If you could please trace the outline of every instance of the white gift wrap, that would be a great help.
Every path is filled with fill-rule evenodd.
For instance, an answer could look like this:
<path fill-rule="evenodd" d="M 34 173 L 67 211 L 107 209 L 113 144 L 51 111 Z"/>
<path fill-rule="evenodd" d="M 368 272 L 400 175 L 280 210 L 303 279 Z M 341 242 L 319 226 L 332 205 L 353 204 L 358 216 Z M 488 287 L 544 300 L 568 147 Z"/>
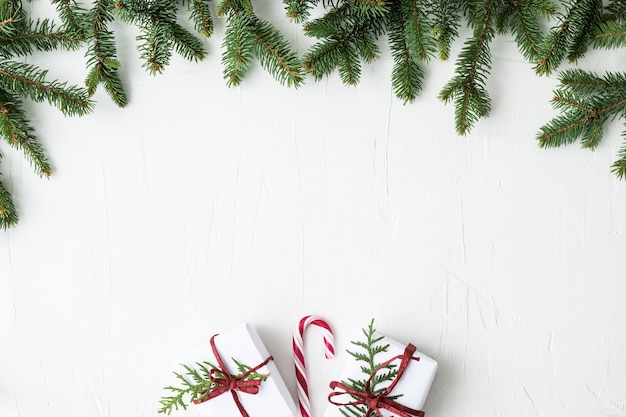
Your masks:
<path fill-rule="evenodd" d="M 270 360 L 267 365 L 261 368 L 257 372 L 263 374 L 269 373 L 269 377 L 261 383 L 257 394 L 250 394 L 237 392 L 238 397 L 250 417 L 294 417 L 296 413 L 296 406 L 274 362 Z M 254 328 L 246 323 L 229 331 L 218 334 L 214 340 L 215 345 L 220 356 L 229 373 L 234 376 L 240 373 L 233 358 L 243 365 L 254 367 L 261 363 L 270 355 Z M 192 404 L 188 407 L 197 407 L 201 417 L 242 417 L 230 392 L 226 392 L 200 404 Z M 196 363 L 209 362 L 215 366 L 219 366 L 208 341 L 204 346 L 185 355 L 181 358 L 181 362 L 193 368 L 198 368 Z"/>
<path fill-rule="evenodd" d="M 437 361 L 417 351 L 412 356 L 419 357 L 419 361 L 411 360 L 390 395 L 403 395 L 395 400 L 398 403 L 416 410 L 422 410 L 429 391 L 435 376 L 438 366 Z M 375 356 L 375 363 L 382 363 L 397 355 L 402 355 L 407 345 L 385 336 L 376 345 L 390 344 L 386 352 L 381 352 Z M 337 381 L 346 381 L 350 378 L 356 380 L 367 380 L 369 376 L 362 372 L 361 366 L 366 364 L 356 360 L 349 355 L 349 362 Z M 341 407 L 328 403 L 324 417 L 344 417 L 340 410 Z M 339 403 L 349 402 L 353 400 L 349 393 L 341 396 L 335 396 L 333 400 Z M 390 417 L 395 415 L 388 410 L 380 409 L 384 417 Z M 351 346 L 349 350 L 356 352 L 361 352 L 361 348 L 357 346 Z M 380 383 L 377 388 L 387 387 L 390 383 Z M 400 358 L 391 363 L 399 366 Z M 383 335 L 375 333 L 375 339 Z M 342 392 L 341 388 L 334 391 Z"/>

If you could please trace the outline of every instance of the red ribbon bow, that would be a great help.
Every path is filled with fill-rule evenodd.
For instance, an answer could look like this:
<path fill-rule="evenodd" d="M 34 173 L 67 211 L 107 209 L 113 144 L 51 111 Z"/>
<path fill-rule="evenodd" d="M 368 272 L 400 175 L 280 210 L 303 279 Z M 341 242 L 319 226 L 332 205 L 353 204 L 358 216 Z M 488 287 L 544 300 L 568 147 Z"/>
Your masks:
<path fill-rule="evenodd" d="M 242 416 L 243 417 L 249 417 L 238 396 L 237 391 L 254 395 L 258 393 L 260 385 L 262 381 L 260 378 L 254 379 L 244 379 L 249 375 L 267 364 L 273 359 L 271 355 L 263 362 L 241 374 L 237 375 L 230 375 L 220 356 L 214 342 L 214 338 L 218 335 L 213 335 L 210 340 L 210 344 L 214 355 L 219 365 L 217 368 L 212 368 L 209 372 L 209 379 L 212 383 L 207 395 L 200 399 L 195 399 L 193 404 L 198 404 L 207 401 L 220 395 L 226 392 L 231 392 L 233 398 Z M 200 393 L 204 396 L 208 392 L 204 391 Z"/>
<path fill-rule="evenodd" d="M 425 413 L 422 411 L 413 409 L 398 403 L 389 396 L 402 376 L 406 368 L 411 360 L 419 361 L 419 357 L 412 356 L 417 349 L 414 345 L 408 344 L 403 354 L 395 356 L 377 367 L 374 372 L 365 383 L 364 391 L 359 391 L 349 387 L 338 381 L 332 381 L 330 384 L 331 390 L 337 388 L 341 391 L 334 391 L 330 393 L 328 399 L 330 403 L 339 406 L 348 406 L 365 405 L 368 407 L 365 417 L 370 417 L 372 413 L 376 412 L 378 416 L 382 417 L 381 409 L 387 410 L 399 417 L 424 417 Z M 396 377 L 388 387 L 380 393 L 375 395 L 371 391 L 371 383 L 376 373 L 398 359 L 401 360 Z M 342 403 L 334 401 L 333 397 L 347 394 L 356 399 L 350 402 Z"/>

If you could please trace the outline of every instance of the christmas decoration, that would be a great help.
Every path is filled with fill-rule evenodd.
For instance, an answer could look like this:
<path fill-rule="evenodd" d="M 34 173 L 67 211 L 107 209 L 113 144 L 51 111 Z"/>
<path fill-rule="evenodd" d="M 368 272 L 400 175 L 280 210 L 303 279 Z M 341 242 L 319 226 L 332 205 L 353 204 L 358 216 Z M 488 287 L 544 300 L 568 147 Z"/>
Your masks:
<path fill-rule="evenodd" d="M 298 388 L 297 390 L 298 394 L 300 413 L 301 417 L 311 417 L 311 410 L 308 389 L 308 381 L 305 363 L 303 337 L 307 327 L 311 325 L 314 325 L 322 329 L 326 360 L 334 357 L 334 336 L 331 328 L 327 321 L 317 316 L 311 315 L 303 317 L 300 321 L 298 326 L 294 331 L 292 342 L 294 354 L 295 369 Z"/>
<path fill-rule="evenodd" d="M 247 323 L 228 332 L 211 337 L 209 344 L 185 356 L 182 366 L 186 373 L 174 373 L 181 386 L 169 386 L 164 388 L 172 393 L 160 399 L 161 407 L 158 412 L 169 414 L 174 410 L 185 409 L 191 403 L 196 404 L 202 416 L 244 417 L 266 416 L 279 417 L 293 417 L 296 412 L 296 407 L 272 359 L 255 330 Z"/>
<path fill-rule="evenodd" d="M 252 0 L 222 0 L 214 3 L 208 0 L 95 0 L 91 2 L 71 0 L 50 0 L 57 8 L 60 25 L 48 20 L 30 21 L 20 0 L 0 0 L 0 135 L 12 146 L 22 150 L 39 175 L 48 176 L 52 172 L 42 149 L 33 134 L 21 100 L 48 101 L 69 115 L 82 115 L 92 110 L 93 103 L 89 100 L 100 84 L 118 106 L 126 106 L 128 99 L 120 73 L 114 34 L 110 24 L 116 19 L 137 26 L 140 34 L 137 38 L 141 59 L 150 75 L 164 72 L 174 52 L 191 61 L 203 60 L 207 53 L 201 38 L 212 36 L 215 16 L 225 19 L 226 28 L 222 48 L 225 83 L 230 86 L 238 86 L 255 60 L 282 84 L 299 87 L 308 73 L 317 80 L 337 70 L 343 83 L 349 85 L 358 84 L 363 63 L 373 63 L 380 55 L 384 34 L 394 62 L 390 76 L 394 93 L 404 103 L 413 101 L 421 91 L 425 67 L 432 58 L 449 59 L 452 44 L 459 36 L 459 29 L 465 21 L 473 30 L 455 61 L 455 74 L 440 91 L 439 100 L 455 105 L 455 126 L 459 134 L 466 135 L 480 119 L 489 115 L 492 104 L 488 91 L 488 77 L 493 68 L 490 46 L 496 35 L 512 35 L 523 57 L 531 63 L 538 75 L 552 75 L 567 58 L 573 64 L 591 48 L 604 49 L 626 46 L 626 0 L 571 0 L 563 2 L 544 0 L 283 0 L 288 18 L 318 42 L 300 59 L 274 25 L 256 16 Z M 537 137 L 540 147 L 557 147 L 580 140 L 583 147 L 594 150 L 602 138 L 604 124 L 615 118 L 623 118 L 626 101 L 623 88 L 626 73 L 595 74 L 579 68 L 561 72 L 553 103 L 561 114 L 541 127 Z M 73 49 L 87 43 L 85 89 L 46 79 L 46 71 L 20 61 L 31 53 L 61 48 Z M 17 223 L 17 215 L 7 188 L 0 181 L 0 227 L 5 228 Z M 611 170 L 621 179 L 626 179 L 626 148 L 624 144 Z M 197 34 L 192 33 L 176 20 L 184 15 L 192 21 Z M 542 29 L 544 21 L 555 25 L 546 34 Z"/>
<path fill-rule="evenodd" d="M 347 351 L 354 360 L 349 362 L 342 375 L 341 381 L 334 381 L 329 385 L 333 391 L 329 394 L 329 402 L 334 405 L 328 408 L 323 417 L 368 417 L 372 416 L 385 417 L 393 416 L 404 417 L 424 417 L 424 412 L 420 410 L 423 406 L 438 367 L 434 360 L 416 351 L 415 345 L 409 344 L 405 346 L 390 338 L 377 334 L 372 320 L 367 328 L 362 330 L 366 341 L 352 341 L 359 351 Z"/>

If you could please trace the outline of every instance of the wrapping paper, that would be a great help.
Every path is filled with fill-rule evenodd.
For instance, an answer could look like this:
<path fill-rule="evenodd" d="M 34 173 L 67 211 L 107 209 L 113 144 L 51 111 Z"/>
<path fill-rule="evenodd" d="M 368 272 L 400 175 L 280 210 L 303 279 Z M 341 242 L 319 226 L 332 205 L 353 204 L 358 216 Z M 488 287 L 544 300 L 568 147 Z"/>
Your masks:
<path fill-rule="evenodd" d="M 417 410 L 422 410 L 439 365 L 436 361 L 416 350 L 413 356 L 420 357 L 420 361 L 410 361 L 404 373 L 390 395 L 403 394 L 394 401 Z M 376 363 L 382 363 L 397 355 L 402 355 L 407 345 L 385 336 L 376 345 L 390 344 L 386 352 L 379 353 L 375 357 Z M 366 380 L 369 376 L 361 371 L 362 363 L 349 356 L 349 361 L 337 381 L 346 381 L 350 378 L 356 380 Z M 328 403 L 324 417 L 344 417 L 340 410 L 341 407 Z M 395 415 L 386 410 L 381 410 L 384 417 L 390 417 Z M 391 382 L 378 384 L 377 388 L 387 387 Z M 351 396 L 345 395 L 341 400 L 349 401 Z M 350 348 L 353 352 L 361 348 L 354 346 Z M 376 339 L 383 335 L 375 334 Z M 400 360 L 393 363 L 399 365 Z"/>
<path fill-rule="evenodd" d="M 255 395 L 238 392 L 238 397 L 250 417 L 296 417 L 296 406 L 273 360 L 257 371 L 263 374 L 269 373 L 269 377 L 260 384 L 259 392 Z M 229 373 L 235 375 L 240 373 L 233 359 L 247 366 L 253 367 L 261 363 L 270 355 L 254 328 L 250 324 L 246 323 L 229 331 L 218 334 L 213 341 Z M 236 405 L 231 394 L 227 392 L 217 397 L 196 405 L 193 404 L 189 407 L 197 407 L 201 417 L 242 417 Z M 217 366 L 217 362 L 208 341 L 206 345 L 183 356 L 180 362 L 197 369 L 196 363 L 209 362 Z"/>

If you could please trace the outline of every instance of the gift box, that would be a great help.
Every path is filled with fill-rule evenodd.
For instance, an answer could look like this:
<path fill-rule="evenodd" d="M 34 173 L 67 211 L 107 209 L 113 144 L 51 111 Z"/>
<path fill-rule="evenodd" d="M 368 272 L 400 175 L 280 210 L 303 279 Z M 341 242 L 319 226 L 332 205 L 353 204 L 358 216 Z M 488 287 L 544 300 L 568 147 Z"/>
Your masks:
<path fill-rule="evenodd" d="M 270 356 L 255 329 L 250 324 L 246 323 L 229 331 L 221 333 L 215 336 L 210 343 L 181 357 L 181 363 L 195 369 L 199 368 L 198 363 L 208 362 L 215 365 L 220 362 L 213 353 L 213 345 L 221 358 L 225 371 L 234 376 L 243 374 L 238 364 L 251 368 L 261 365 L 255 372 L 263 375 L 267 378 L 259 382 L 257 393 L 233 390 L 244 411 L 240 410 L 236 402 L 235 395 L 228 388 L 228 382 L 224 383 L 223 391 L 217 395 L 191 406 L 198 408 L 199 414 L 203 417 L 241 417 L 247 413 L 250 417 L 294 417 L 296 413 L 296 406 L 273 360 L 263 364 Z M 222 375 L 220 371 L 216 369 L 215 376 L 219 379 Z"/>
<path fill-rule="evenodd" d="M 396 376 L 388 380 L 384 380 L 377 384 L 370 374 L 364 371 L 363 366 L 368 367 L 365 362 L 356 360 L 353 354 L 338 380 L 331 383 L 332 392 L 329 396 L 329 402 L 324 417 L 345 417 L 342 410 L 350 416 L 360 415 L 367 416 L 370 412 L 375 412 L 383 417 L 400 416 L 423 416 L 422 409 L 435 376 L 438 366 L 437 362 L 431 358 L 417 351 L 412 344 L 406 345 L 378 333 L 372 333 L 370 340 L 376 341 L 371 345 L 374 351 L 382 350 L 383 346 L 388 345 L 387 350 L 378 352 L 374 357 L 374 363 L 384 365 L 374 373 L 380 375 L 395 370 Z M 377 392 L 383 391 L 382 396 L 375 400 L 365 392 L 374 385 Z M 349 350 L 356 352 L 364 346 L 356 346 Z"/>

